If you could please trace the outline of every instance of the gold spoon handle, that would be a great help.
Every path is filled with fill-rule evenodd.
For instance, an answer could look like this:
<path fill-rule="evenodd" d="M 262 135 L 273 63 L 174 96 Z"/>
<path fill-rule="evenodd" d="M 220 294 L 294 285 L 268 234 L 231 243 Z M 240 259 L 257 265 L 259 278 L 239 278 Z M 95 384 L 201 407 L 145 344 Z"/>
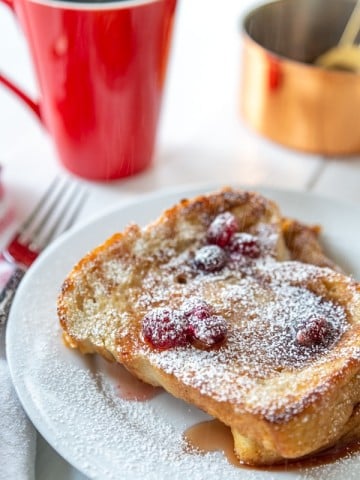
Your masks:
<path fill-rule="evenodd" d="M 348 20 L 344 30 L 340 39 L 338 43 L 340 45 L 347 45 L 354 44 L 357 35 L 360 29 L 360 0 L 358 0 Z"/>

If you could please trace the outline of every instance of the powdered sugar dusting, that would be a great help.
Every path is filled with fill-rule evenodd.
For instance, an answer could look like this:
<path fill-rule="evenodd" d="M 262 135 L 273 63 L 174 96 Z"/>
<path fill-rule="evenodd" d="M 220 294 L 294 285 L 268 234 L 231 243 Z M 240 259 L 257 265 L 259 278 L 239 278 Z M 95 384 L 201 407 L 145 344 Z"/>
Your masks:
<path fill-rule="evenodd" d="M 324 273 L 322 269 L 294 262 L 286 262 L 279 264 L 270 257 L 246 264 L 240 271 L 230 268 L 216 274 L 198 275 L 185 285 L 177 284 L 171 280 L 157 288 L 158 282 L 154 281 L 150 290 L 157 298 L 163 298 L 165 302 L 175 298 L 179 303 L 189 296 L 199 297 L 211 304 L 216 312 L 228 321 L 228 335 L 226 343 L 219 349 L 204 352 L 190 346 L 159 352 L 144 347 L 144 351 L 155 365 L 176 376 L 183 382 L 220 401 L 229 401 L 241 408 L 260 409 L 277 411 L 285 407 L 293 390 L 304 384 L 305 377 L 300 374 L 311 363 L 320 366 L 322 362 L 329 362 L 335 351 L 333 347 L 349 326 L 344 308 L 316 294 L 306 287 L 308 281 L 321 278 Z M 311 318 L 326 318 L 331 328 L 329 335 L 319 344 L 304 346 L 297 344 L 296 334 Z M 280 382 L 284 369 L 287 373 L 282 397 L 273 386 L 274 382 Z M 269 393 L 264 400 L 264 390 L 269 383 Z M 143 294 L 139 300 L 139 309 L 145 299 Z M 310 391 L 315 386 L 306 380 Z M 288 415 L 294 414 L 293 409 Z"/>
<path fill-rule="evenodd" d="M 328 386 L 321 375 L 322 366 L 338 356 L 336 345 L 350 327 L 343 307 L 327 298 L 325 282 L 337 282 L 336 275 L 333 271 L 293 261 L 275 261 L 276 241 L 272 227 L 259 224 L 252 233 L 262 252 L 261 257 L 233 256 L 223 250 L 226 260 L 220 269 L 204 270 L 197 265 L 197 252 L 204 249 L 204 238 L 200 235 L 176 249 L 170 238 L 168 249 L 164 243 L 151 263 L 143 239 L 140 243 L 145 250 L 135 249 L 138 257 L 131 257 L 131 263 L 125 264 L 123 275 L 127 283 L 122 284 L 120 259 L 111 257 L 106 260 L 104 271 L 109 272 L 118 271 L 112 280 L 117 287 L 118 310 L 107 303 L 105 310 L 101 310 L 97 324 L 96 340 L 104 341 L 116 358 L 116 344 L 109 337 L 115 334 L 125 343 L 127 338 L 139 346 L 139 355 L 150 359 L 153 365 L 176 377 L 183 383 L 220 402 L 231 402 L 238 411 L 259 412 L 274 421 L 284 421 L 306 407 L 314 391 L 326 390 Z M 221 347 L 203 351 L 184 341 L 177 342 L 179 332 L 185 336 L 183 322 L 166 329 L 166 342 L 163 338 L 163 328 L 157 336 L 160 351 L 148 345 L 141 334 L 143 318 L 151 318 L 151 312 L 163 309 L 179 313 L 184 305 L 192 298 L 207 302 L 219 318 L 223 318 L 226 323 L 227 339 Z M 311 322 L 325 319 L 328 327 L 322 340 L 309 345 L 303 345 L 297 341 L 299 331 Z M 93 335 L 93 321 L 88 325 L 86 313 L 93 318 L 95 313 L 85 311 L 83 323 L 76 321 L 76 337 Z M 293 401 L 293 391 L 301 392 L 302 404 Z M 317 373 L 309 382 L 307 369 L 310 365 Z M 134 282 L 128 265 L 134 265 Z M 352 358 L 357 358 L 360 353 L 353 349 Z M 152 323 L 150 331 L 159 333 Z M 319 293 L 311 286 L 318 285 Z M 129 321 L 132 328 L 125 328 Z M 349 280 L 347 288 L 353 288 Z"/>
<path fill-rule="evenodd" d="M 65 457 L 92 478 L 114 480 L 159 480 L 191 478 L 197 480 L 225 478 L 231 480 L 242 478 L 249 480 L 320 480 L 324 478 L 332 480 L 343 478 L 353 480 L 358 479 L 356 457 L 342 458 L 334 464 L 285 473 L 234 467 L 228 463 L 221 452 L 203 454 L 185 452 L 182 434 L 188 426 L 204 419 L 203 413 L 165 393 L 148 402 L 125 401 L 118 397 L 111 378 L 116 376 L 116 365 L 109 364 L 97 357 L 80 356 L 64 347 L 59 341 L 59 330 L 55 326 L 55 314 L 39 308 L 38 297 L 32 296 L 24 301 L 28 311 L 37 311 L 37 316 L 25 314 L 24 331 L 25 336 L 36 328 L 39 334 L 28 343 L 25 352 L 22 344 L 19 367 L 29 396 L 36 405 L 36 413 L 32 412 L 32 419 L 40 426 L 46 421 L 47 429 L 41 431 Z M 40 353 L 34 357 L 34 350 Z"/>
<path fill-rule="evenodd" d="M 285 480 L 354 480 L 359 478 L 359 460 L 355 456 L 342 458 L 334 464 L 288 472 L 273 472 L 265 470 L 238 469 L 229 465 L 220 452 L 202 455 L 184 453 L 181 436 L 190 421 L 195 423 L 204 419 L 203 414 L 192 407 L 166 394 L 160 395 L 148 403 L 128 402 L 118 398 L 110 381 L 107 366 L 99 360 L 80 355 L 64 347 L 59 340 L 60 334 L 56 319 L 55 302 L 62 280 L 80 253 L 72 250 L 73 237 L 35 267 L 23 284 L 24 288 L 14 306 L 14 313 L 8 328 L 13 371 L 19 393 L 32 419 L 44 435 L 61 454 L 92 478 L 131 480 L 161 480 L 190 478 L 196 480 L 213 480 L 223 478 L 230 480 L 276 480 L 280 478 Z M 230 292 L 233 288 L 234 297 L 229 294 L 229 302 L 236 301 L 236 294 L 240 295 L 242 289 L 255 298 L 257 292 L 251 286 L 242 284 L 240 274 L 235 283 L 227 285 Z M 168 263 L 168 271 L 176 271 L 178 265 L 183 268 L 187 281 L 192 278 L 192 268 L 183 262 L 190 257 L 186 251 L 181 258 L 174 258 L 172 266 Z M 206 298 L 208 284 L 221 285 L 226 276 L 217 274 L 216 278 L 206 279 L 204 287 L 196 283 L 196 295 Z M 158 289 L 152 298 L 144 295 L 140 306 L 145 310 L 154 303 L 166 302 L 166 293 Z M 246 387 L 250 386 L 252 379 L 244 376 L 238 380 Z M 80 252 L 86 235 L 77 236 Z M 210 290 L 215 306 L 221 302 Z M 197 352 L 202 355 L 214 355 L 214 352 Z M 145 279 L 145 284 L 152 285 L 151 279 Z M 110 218 L 113 226 L 116 219 L 114 215 Z M 125 313 L 122 319 L 126 326 L 127 320 Z M 301 276 L 308 278 L 309 270 Z M 111 275 L 119 272 L 116 266 Z M 344 352 L 345 357 L 355 352 Z M 110 315 L 115 317 L 115 309 Z M 98 329 L 105 328 L 103 324 Z M 176 278 L 175 272 L 172 281 Z"/>

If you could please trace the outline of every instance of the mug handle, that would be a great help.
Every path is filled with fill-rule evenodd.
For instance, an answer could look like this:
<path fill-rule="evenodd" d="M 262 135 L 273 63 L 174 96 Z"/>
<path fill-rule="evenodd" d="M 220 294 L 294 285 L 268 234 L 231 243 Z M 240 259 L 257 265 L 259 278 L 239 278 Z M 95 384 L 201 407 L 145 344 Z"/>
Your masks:
<path fill-rule="evenodd" d="M 40 104 L 32 99 L 11 81 L 5 76 L 0 72 L 0 82 L 7 88 L 11 91 L 29 107 L 41 122 L 42 124 L 43 121 L 40 109 Z M 0 0 L 3 3 L 7 6 L 15 13 L 14 5 L 12 0 Z"/>

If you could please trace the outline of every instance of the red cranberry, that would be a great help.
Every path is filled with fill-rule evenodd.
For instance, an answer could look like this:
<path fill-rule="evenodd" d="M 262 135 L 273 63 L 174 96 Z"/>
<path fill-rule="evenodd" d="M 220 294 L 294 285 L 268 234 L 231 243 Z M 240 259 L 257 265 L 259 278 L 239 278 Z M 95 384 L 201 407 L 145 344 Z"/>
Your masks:
<path fill-rule="evenodd" d="M 248 257 L 254 259 L 258 258 L 261 254 L 260 246 L 257 239 L 252 235 L 248 233 L 236 233 L 232 238 L 229 247 L 229 251 L 233 254 Z"/>
<path fill-rule="evenodd" d="M 178 311 L 165 308 L 156 308 L 145 315 L 142 321 L 142 333 L 144 338 L 152 347 L 160 349 L 166 349 L 179 346 L 184 346 L 188 341 L 188 332 L 187 321 L 182 313 Z"/>
<path fill-rule="evenodd" d="M 215 244 L 221 247 L 225 247 L 229 242 L 234 233 L 238 230 L 238 223 L 236 217 L 232 213 L 228 212 L 224 212 L 216 216 L 215 218 L 208 228 L 207 237 L 208 243 Z"/>
<path fill-rule="evenodd" d="M 190 328 L 192 328 L 192 339 L 193 343 L 197 348 L 204 349 L 210 348 L 219 345 L 223 343 L 226 337 L 227 333 L 227 324 L 224 318 L 221 316 L 212 315 L 212 316 L 196 321 L 194 316 L 190 318 Z"/>
<path fill-rule="evenodd" d="M 213 314 L 213 308 L 206 302 L 200 299 L 193 299 L 185 302 L 181 311 L 164 308 L 156 308 L 147 313 L 142 320 L 142 333 L 145 340 L 154 348 L 163 350 L 180 346 L 184 346 L 190 342 L 196 347 L 202 349 L 208 349 L 212 347 L 218 346 L 224 342 L 227 334 L 227 324 L 224 318 Z"/>
<path fill-rule="evenodd" d="M 210 245 L 203 247 L 196 252 L 194 260 L 195 266 L 199 269 L 205 272 L 213 272 L 221 270 L 225 265 L 227 261 L 227 257 L 225 251 L 217 245 Z"/>
<path fill-rule="evenodd" d="M 209 317 L 214 314 L 213 307 L 205 301 L 196 297 L 185 302 L 183 306 L 182 305 L 182 310 L 187 318 L 195 317 L 196 319 L 201 320 L 205 319 Z"/>
<path fill-rule="evenodd" d="M 308 346 L 320 344 L 324 342 L 331 333 L 332 330 L 331 325 L 325 318 L 321 317 L 317 318 L 313 318 L 308 321 L 305 326 L 301 328 L 297 331 L 296 338 L 298 344 L 302 346 Z"/>

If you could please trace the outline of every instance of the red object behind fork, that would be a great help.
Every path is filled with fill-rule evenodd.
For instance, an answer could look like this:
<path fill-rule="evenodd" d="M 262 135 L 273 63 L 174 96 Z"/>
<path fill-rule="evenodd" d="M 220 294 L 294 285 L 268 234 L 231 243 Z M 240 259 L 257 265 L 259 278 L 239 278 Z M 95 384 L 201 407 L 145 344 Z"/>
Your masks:
<path fill-rule="evenodd" d="M 16 235 L 11 241 L 7 249 L 4 253 L 4 257 L 9 261 L 13 263 L 19 263 L 23 265 L 27 268 L 31 266 L 31 265 L 37 257 L 38 253 L 28 247 L 22 245 L 19 241 L 19 235 Z"/>

